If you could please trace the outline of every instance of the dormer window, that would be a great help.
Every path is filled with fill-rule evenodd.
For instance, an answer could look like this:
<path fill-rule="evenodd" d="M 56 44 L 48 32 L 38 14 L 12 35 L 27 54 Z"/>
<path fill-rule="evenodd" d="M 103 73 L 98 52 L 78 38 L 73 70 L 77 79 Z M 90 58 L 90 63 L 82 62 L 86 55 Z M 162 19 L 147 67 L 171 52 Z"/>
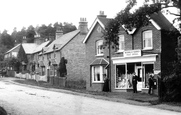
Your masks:
<path fill-rule="evenodd" d="M 119 42 L 118 40 L 119 44 L 119 45 L 118 49 L 119 47 L 118 52 L 120 52 L 124 50 L 125 39 L 124 41 L 124 35 L 119 35 Z"/>
<path fill-rule="evenodd" d="M 98 56 L 103 55 L 103 40 L 100 40 L 96 41 L 96 55 Z"/>
<path fill-rule="evenodd" d="M 143 48 L 144 50 L 148 50 L 153 48 L 153 41 L 152 34 L 152 30 L 146 30 L 148 31 L 144 31 L 143 34 Z"/>

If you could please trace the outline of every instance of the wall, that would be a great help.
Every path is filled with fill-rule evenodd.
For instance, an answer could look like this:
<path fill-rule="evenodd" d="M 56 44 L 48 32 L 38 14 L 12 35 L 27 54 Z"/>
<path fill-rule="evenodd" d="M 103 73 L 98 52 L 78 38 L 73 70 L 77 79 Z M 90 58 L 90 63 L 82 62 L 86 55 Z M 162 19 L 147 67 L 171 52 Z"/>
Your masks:
<path fill-rule="evenodd" d="M 65 58 L 66 60 L 67 58 L 67 65 L 66 63 L 67 71 L 67 80 L 70 81 L 75 81 L 84 80 L 86 79 L 87 71 L 85 71 L 85 44 L 83 44 L 83 40 L 85 36 L 86 35 L 77 34 L 79 35 L 77 35 L 67 44 L 61 49 L 61 56 Z"/>
<path fill-rule="evenodd" d="M 103 39 L 102 36 L 103 34 L 97 31 L 97 29 L 99 26 L 99 24 L 96 24 L 94 29 L 93 29 L 91 34 L 89 36 L 88 40 L 86 42 L 86 65 L 87 77 L 86 82 L 87 80 L 86 84 L 86 88 L 87 90 L 102 91 L 103 85 L 103 83 L 91 83 L 90 78 L 91 80 L 90 76 L 91 78 L 90 64 L 97 58 L 103 58 L 107 60 L 108 60 L 107 55 L 108 57 L 108 51 L 107 46 L 104 50 L 104 56 L 95 56 L 96 54 L 96 48 L 95 44 L 97 40 Z"/>

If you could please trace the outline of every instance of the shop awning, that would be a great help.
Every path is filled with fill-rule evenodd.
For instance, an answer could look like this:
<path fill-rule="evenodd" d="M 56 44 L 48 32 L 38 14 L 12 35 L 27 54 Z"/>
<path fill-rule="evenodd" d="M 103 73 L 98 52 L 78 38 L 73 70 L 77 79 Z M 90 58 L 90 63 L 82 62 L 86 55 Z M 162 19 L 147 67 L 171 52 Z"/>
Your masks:
<path fill-rule="evenodd" d="M 159 54 L 149 54 L 151 55 L 147 55 L 132 57 L 112 57 L 113 64 L 130 63 L 139 62 L 155 62 L 156 60 L 156 56 Z"/>
<path fill-rule="evenodd" d="M 101 59 L 96 59 L 90 64 L 93 65 L 108 65 L 109 64 L 108 61 L 103 58 L 99 58 Z"/>

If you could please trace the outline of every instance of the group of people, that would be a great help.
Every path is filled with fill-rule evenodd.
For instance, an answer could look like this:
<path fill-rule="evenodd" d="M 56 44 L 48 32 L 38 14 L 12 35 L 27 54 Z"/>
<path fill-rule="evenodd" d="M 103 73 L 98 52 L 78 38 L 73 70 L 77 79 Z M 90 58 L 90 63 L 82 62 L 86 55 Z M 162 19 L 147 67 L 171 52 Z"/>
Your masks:
<path fill-rule="evenodd" d="M 153 77 L 155 76 L 152 74 L 149 75 L 148 83 L 149 87 L 148 94 L 151 94 L 151 91 L 153 93 L 154 79 Z M 137 93 L 137 89 L 138 75 L 137 77 L 136 73 L 133 73 L 132 81 L 133 87 L 133 93 Z"/>

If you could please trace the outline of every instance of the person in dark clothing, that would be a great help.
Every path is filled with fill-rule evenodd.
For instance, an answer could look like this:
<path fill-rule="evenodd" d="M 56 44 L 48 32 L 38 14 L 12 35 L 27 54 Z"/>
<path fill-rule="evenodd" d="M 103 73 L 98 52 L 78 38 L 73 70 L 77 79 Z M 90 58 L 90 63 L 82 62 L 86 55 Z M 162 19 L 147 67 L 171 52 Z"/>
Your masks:
<path fill-rule="evenodd" d="M 148 80 L 149 86 L 148 94 L 151 94 L 151 89 L 152 91 L 152 95 L 153 93 L 153 85 L 154 87 L 153 75 L 151 73 Z"/>
<path fill-rule="evenodd" d="M 138 77 L 134 72 L 133 74 L 132 80 L 133 88 L 133 93 L 137 93 L 137 85 Z"/>
<path fill-rule="evenodd" d="M 109 81 L 107 77 L 106 78 L 106 74 L 104 74 L 103 77 L 104 77 L 104 81 L 103 90 L 104 92 L 108 92 L 109 90 Z"/>

